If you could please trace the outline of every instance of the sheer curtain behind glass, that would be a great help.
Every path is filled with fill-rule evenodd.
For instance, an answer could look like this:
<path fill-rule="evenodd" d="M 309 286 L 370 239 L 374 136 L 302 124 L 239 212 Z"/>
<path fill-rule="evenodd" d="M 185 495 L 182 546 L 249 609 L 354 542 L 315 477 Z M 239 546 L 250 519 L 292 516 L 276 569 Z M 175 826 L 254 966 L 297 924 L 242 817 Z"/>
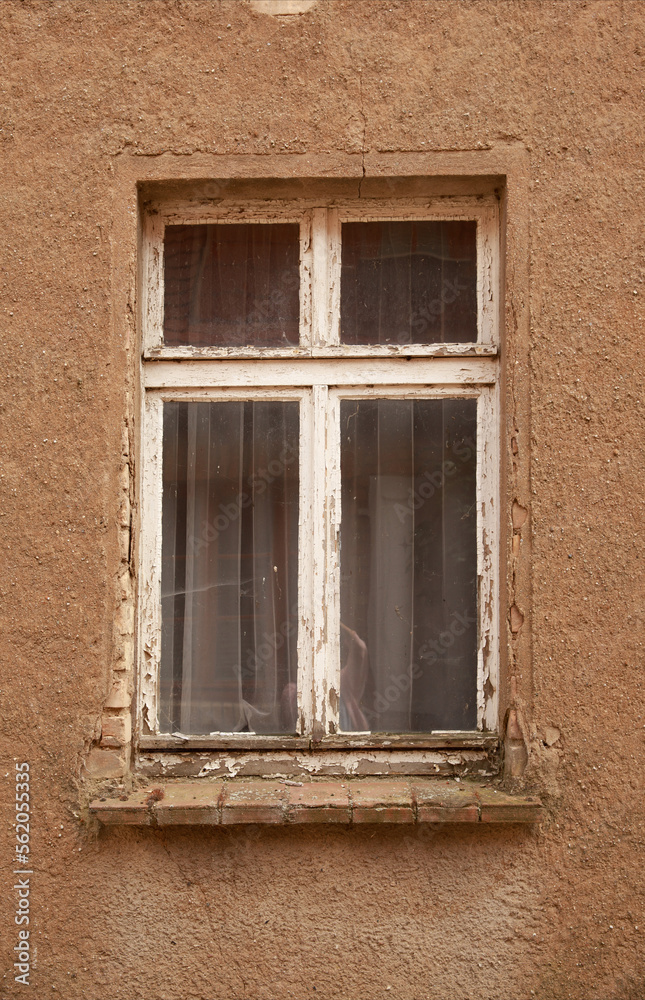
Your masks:
<path fill-rule="evenodd" d="M 299 337 L 299 225 L 292 223 L 212 223 L 206 224 L 166 226 L 164 242 L 164 343 L 168 346 L 250 346 L 263 347 L 297 345 Z"/>
<path fill-rule="evenodd" d="M 426 732 L 438 729 L 470 730 L 476 727 L 477 598 L 476 513 L 476 400 L 472 399 L 417 400 L 391 399 L 341 400 L 342 517 L 341 524 L 341 729 L 345 731 Z"/>
<path fill-rule="evenodd" d="M 296 731 L 296 696 L 298 497 L 298 446 L 299 406 L 298 402 L 228 401 L 224 402 L 165 402 L 164 413 L 161 695 L 160 730 L 202 734 L 222 732 L 289 733 Z"/>

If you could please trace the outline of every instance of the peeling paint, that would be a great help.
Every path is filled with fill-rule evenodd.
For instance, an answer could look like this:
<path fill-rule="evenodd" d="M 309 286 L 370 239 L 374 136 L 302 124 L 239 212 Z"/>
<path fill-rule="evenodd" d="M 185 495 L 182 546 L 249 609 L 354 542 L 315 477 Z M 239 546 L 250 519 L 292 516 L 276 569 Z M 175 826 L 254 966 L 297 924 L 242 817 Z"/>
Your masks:
<path fill-rule="evenodd" d="M 472 750 L 455 752 L 403 750 L 364 751 L 260 752 L 229 754 L 192 753 L 178 754 L 148 752 L 140 754 L 139 767 L 141 773 L 150 776 L 240 776 L 249 775 L 284 776 L 303 774 L 315 775 L 410 774 L 458 775 L 491 773 L 491 755 L 487 750 Z"/>

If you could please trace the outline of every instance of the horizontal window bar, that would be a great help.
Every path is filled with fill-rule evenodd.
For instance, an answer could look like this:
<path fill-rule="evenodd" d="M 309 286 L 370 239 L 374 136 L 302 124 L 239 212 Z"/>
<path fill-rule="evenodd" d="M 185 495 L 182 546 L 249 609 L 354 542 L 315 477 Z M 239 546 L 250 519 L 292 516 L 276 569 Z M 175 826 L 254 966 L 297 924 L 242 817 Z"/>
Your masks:
<path fill-rule="evenodd" d="M 251 364 L 247 361 L 229 361 L 214 365 L 207 361 L 158 361 L 144 366 L 144 384 L 146 388 L 185 387 L 281 386 L 334 385 L 488 385 L 497 383 L 498 367 L 494 358 L 465 358 L 455 359 L 438 357 L 408 361 L 404 358 L 352 359 L 293 359 L 288 362 L 276 360 L 258 360 Z"/>
<path fill-rule="evenodd" d="M 444 733 L 420 734 L 352 734 L 324 737 L 316 742 L 309 737 L 267 736 L 250 736 L 246 734 L 229 734 L 217 736 L 188 737 L 163 735 L 155 736 L 142 736 L 138 742 L 141 751 L 166 750 L 172 751 L 217 750 L 296 750 L 313 749 L 336 750 L 377 749 L 382 750 L 393 749 L 495 749 L 499 743 L 499 737 L 493 733 L 457 733 L 452 731 Z"/>
<path fill-rule="evenodd" d="M 188 345 L 180 347 L 155 347 L 146 352 L 142 360 L 221 360 L 243 358 L 261 360 L 284 358 L 345 358 L 450 357 L 495 357 L 499 351 L 495 345 L 476 343 L 442 343 L 427 345 L 422 344 L 344 345 L 308 348 L 300 346 L 274 348 L 240 347 L 193 347 Z"/>

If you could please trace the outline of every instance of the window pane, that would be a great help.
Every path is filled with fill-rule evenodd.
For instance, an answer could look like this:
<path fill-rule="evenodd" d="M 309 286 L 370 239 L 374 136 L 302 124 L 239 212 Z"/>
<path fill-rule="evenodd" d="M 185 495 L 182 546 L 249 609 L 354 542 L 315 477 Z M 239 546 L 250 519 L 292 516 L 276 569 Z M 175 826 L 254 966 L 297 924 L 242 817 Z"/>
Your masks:
<path fill-rule="evenodd" d="M 424 732 L 440 729 L 476 729 L 477 586 L 476 545 L 476 399 L 417 400 L 341 400 L 341 466 L 342 482 L 341 565 L 341 689 L 340 726 L 343 731 Z"/>
<path fill-rule="evenodd" d="M 164 255 L 164 340 L 166 345 L 223 346 L 255 346 L 260 347 L 298 345 L 299 336 L 299 224 L 259 224 L 240 224 L 169 225 L 165 230 Z"/>
<path fill-rule="evenodd" d="M 299 403 L 295 402 L 166 402 L 164 406 L 161 700 L 160 730 L 199 734 L 219 732 L 294 733 L 296 725 L 298 490 Z"/>
<path fill-rule="evenodd" d="M 472 221 L 378 222 L 345 223 L 342 227 L 341 343 L 358 345 L 457 342 L 475 342 L 477 338 L 476 272 L 476 223 Z"/>

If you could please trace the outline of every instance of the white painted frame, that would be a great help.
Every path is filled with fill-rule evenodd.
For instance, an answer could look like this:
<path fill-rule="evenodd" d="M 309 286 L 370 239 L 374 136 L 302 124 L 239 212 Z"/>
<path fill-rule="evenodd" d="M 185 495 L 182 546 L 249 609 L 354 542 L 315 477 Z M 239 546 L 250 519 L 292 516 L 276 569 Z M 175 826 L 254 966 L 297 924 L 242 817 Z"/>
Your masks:
<path fill-rule="evenodd" d="M 477 730 L 483 736 L 498 730 L 500 615 L 499 573 L 500 517 L 499 221 L 497 203 L 492 197 L 334 203 L 331 207 L 305 202 L 221 204 L 210 210 L 189 204 L 154 209 L 143 218 L 141 470 L 138 489 L 141 514 L 138 648 L 139 652 L 138 718 L 141 738 L 159 735 L 157 720 L 161 622 L 162 401 L 167 400 L 299 399 L 300 403 L 300 486 L 298 675 L 299 733 L 323 747 L 332 737 L 356 748 L 360 734 L 338 734 L 340 585 L 338 555 L 340 520 L 340 399 L 367 395 L 382 398 L 477 397 L 477 558 L 479 625 L 477 676 Z M 285 349 L 163 347 L 163 236 L 165 224 L 216 222 L 297 222 L 300 226 L 300 345 Z M 341 231 L 343 221 L 399 220 L 474 219 L 477 223 L 477 341 L 471 344 L 346 346 L 339 343 L 340 307 Z M 228 736 L 232 747 L 239 744 L 240 734 L 218 734 L 218 746 Z M 365 734 L 365 746 L 376 745 L 370 734 Z M 464 746 L 476 734 L 463 732 Z"/>

